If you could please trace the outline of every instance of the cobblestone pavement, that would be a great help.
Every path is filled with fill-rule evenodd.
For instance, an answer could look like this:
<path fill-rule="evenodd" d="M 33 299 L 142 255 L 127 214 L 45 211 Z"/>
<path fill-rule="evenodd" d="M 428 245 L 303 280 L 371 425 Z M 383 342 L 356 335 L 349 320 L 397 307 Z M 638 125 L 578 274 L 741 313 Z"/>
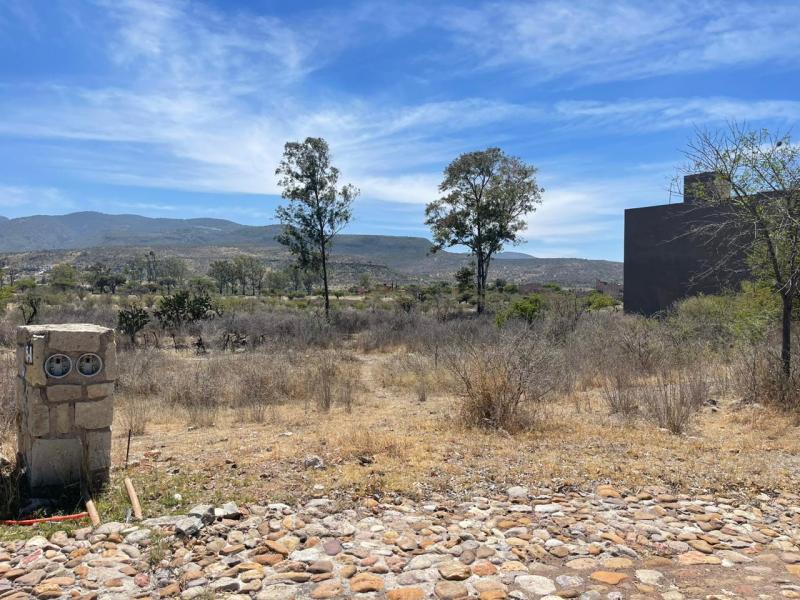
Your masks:
<path fill-rule="evenodd" d="M 669 495 L 657 492 L 632 494 L 604 485 L 590 494 L 514 487 L 493 498 L 477 497 L 461 503 L 437 497 L 424 504 L 398 499 L 384 504 L 370 498 L 348 509 L 322 497 L 300 506 L 196 506 L 186 515 L 149 519 L 137 524 L 107 523 L 102 526 L 0 545 L 0 598 L 253 598 L 261 600 L 356 597 L 397 600 L 478 598 L 485 599 L 633 599 L 800 598 L 800 497 L 761 495 L 746 502 L 718 497 Z"/>

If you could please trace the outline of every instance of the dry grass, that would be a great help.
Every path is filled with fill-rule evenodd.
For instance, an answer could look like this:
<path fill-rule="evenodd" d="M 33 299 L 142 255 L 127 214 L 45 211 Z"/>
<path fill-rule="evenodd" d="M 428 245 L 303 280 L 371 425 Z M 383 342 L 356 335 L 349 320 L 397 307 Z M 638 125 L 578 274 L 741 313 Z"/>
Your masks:
<path fill-rule="evenodd" d="M 486 339 L 466 339 L 458 346 L 448 350 L 446 361 L 456 383 L 455 388 L 459 396 L 459 415 L 461 423 L 466 426 L 517 432 L 535 427 L 542 417 L 545 405 L 553 398 L 563 372 L 560 350 L 549 343 L 547 339 L 533 331 L 524 330 L 513 335 L 499 335 Z"/>
<path fill-rule="evenodd" d="M 435 367 L 428 355 L 402 352 L 358 354 L 325 350 L 196 355 L 190 351 L 152 351 L 128 356 L 119 383 L 117 421 L 114 428 L 113 465 L 123 465 L 127 431 L 133 421 L 146 424 L 132 441 L 131 471 L 150 514 L 178 512 L 199 501 L 288 501 L 321 493 L 344 500 L 396 494 L 424 499 L 437 492 L 457 497 L 490 493 L 513 484 L 571 486 L 588 489 L 606 480 L 631 489 L 658 485 L 674 490 L 731 494 L 796 489 L 800 478 L 800 439 L 790 417 L 772 410 L 741 406 L 733 399 L 714 393 L 721 410 L 699 409 L 686 435 L 672 435 L 654 423 L 610 415 L 595 376 L 583 378 L 581 387 L 555 393 L 533 430 L 521 430 L 512 436 L 503 431 L 467 428 L 458 420 L 461 388 L 443 366 Z M 103 501 L 108 514 L 117 514 L 126 503 L 115 486 Z M 325 470 L 305 470 L 302 460 L 309 454 L 317 454 L 325 461 Z M 425 377 L 425 402 L 420 402 L 420 377 Z"/>
<path fill-rule="evenodd" d="M 387 355 L 376 367 L 375 372 L 378 382 L 382 387 L 391 388 L 397 393 L 402 393 L 411 390 L 416 400 L 422 402 L 428 399 L 429 395 L 441 394 L 453 389 L 454 381 L 451 374 L 441 364 L 436 362 L 434 358 L 419 353 L 409 352 L 404 352 Z"/>
<path fill-rule="evenodd" d="M 10 460 L 17 450 L 13 442 L 15 433 L 15 412 L 16 402 L 15 398 L 16 356 L 13 352 L 1 352 L 0 357 L 0 457 L 5 457 Z"/>
<path fill-rule="evenodd" d="M 222 404 L 213 427 L 187 430 L 186 415 L 179 410 L 168 411 L 152 422 L 144 436 L 134 438 L 132 456 L 142 461 L 136 469 L 143 478 L 177 469 L 174 487 L 164 488 L 188 497 L 251 498 L 262 500 L 291 500 L 320 493 L 313 486 L 322 484 L 326 494 L 346 500 L 367 494 L 384 495 L 398 494 L 421 498 L 437 492 L 457 496 L 487 492 L 516 483 L 591 487 L 603 480 L 634 489 L 655 484 L 672 489 L 734 494 L 757 490 L 792 490 L 800 479 L 800 441 L 789 417 L 777 412 L 757 409 L 735 410 L 733 402 L 721 399 L 722 411 L 700 410 L 687 436 L 675 436 L 646 421 L 622 420 L 608 414 L 600 393 L 596 389 L 557 399 L 535 430 L 515 434 L 462 428 L 453 420 L 459 410 L 457 398 L 444 390 L 420 404 L 412 388 L 397 387 L 408 376 L 386 378 L 402 358 L 401 354 L 371 354 L 349 358 L 344 363 L 359 373 L 361 390 L 348 413 L 347 406 L 334 402 L 329 411 L 319 411 L 305 392 L 293 398 L 283 397 L 270 407 L 270 418 L 263 422 L 243 422 L 235 405 Z M 318 454 L 327 464 L 323 471 L 304 470 L 302 461 L 307 454 Z M 121 464 L 124 451 L 124 434 L 115 432 L 115 464 Z M 194 369 L 197 359 L 187 356 L 179 358 L 179 373 Z M 159 460 L 145 458 L 146 451 L 160 450 Z M 229 360 L 262 360 L 239 355 Z"/>

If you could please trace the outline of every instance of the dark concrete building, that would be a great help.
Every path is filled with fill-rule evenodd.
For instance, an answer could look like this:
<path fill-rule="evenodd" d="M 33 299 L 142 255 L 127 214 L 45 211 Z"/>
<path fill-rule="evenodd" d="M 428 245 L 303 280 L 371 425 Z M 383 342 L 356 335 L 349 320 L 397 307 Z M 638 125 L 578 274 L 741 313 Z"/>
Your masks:
<path fill-rule="evenodd" d="M 717 208 L 705 205 L 702 199 L 709 193 L 708 186 L 717 185 L 713 173 L 703 173 L 684 177 L 684 201 L 679 203 L 629 209 L 625 210 L 624 264 L 624 312 L 651 315 L 667 309 L 676 301 L 698 293 L 715 294 L 730 289 L 736 289 L 746 274 L 744 251 L 732 250 L 722 235 L 709 236 L 693 233 L 700 226 L 722 222 L 722 212 Z M 728 195 L 730 190 L 716 189 L 715 194 Z M 720 268 L 720 261 L 725 258 L 725 268 Z"/>

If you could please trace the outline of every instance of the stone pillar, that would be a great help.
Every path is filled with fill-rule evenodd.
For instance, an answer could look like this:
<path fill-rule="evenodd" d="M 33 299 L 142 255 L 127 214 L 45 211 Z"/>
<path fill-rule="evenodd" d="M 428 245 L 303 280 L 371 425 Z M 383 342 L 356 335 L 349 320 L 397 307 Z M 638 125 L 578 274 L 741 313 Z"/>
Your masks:
<path fill-rule="evenodd" d="M 23 326 L 17 329 L 17 357 L 18 367 L 17 388 L 18 458 L 25 471 L 32 495 L 46 495 L 80 492 L 82 482 L 95 488 L 104 484 L 109 479 L 114 384 L 117 374 L 115 337 L 112 329 L 89 324 Z"/>

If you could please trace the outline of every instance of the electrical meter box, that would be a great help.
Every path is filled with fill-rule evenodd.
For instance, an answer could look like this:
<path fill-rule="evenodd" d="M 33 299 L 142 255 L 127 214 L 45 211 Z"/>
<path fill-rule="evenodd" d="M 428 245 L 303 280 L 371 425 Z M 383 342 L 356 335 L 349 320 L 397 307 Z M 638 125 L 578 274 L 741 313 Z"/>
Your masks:
<path fill-rule="evenodd" d="M 78 489 L 84 484 L 96 489 L 108 481 L 111 462 L 111 427 L 113 419 L 113 394 L 117 371 L 115 338 L 113 329 L 90 324 L 25 325 L 17 329 L 17 359 L 18 365 L 17 394 L 18 458 L 25 471 L 32 495 L 51 495 Z"/>

